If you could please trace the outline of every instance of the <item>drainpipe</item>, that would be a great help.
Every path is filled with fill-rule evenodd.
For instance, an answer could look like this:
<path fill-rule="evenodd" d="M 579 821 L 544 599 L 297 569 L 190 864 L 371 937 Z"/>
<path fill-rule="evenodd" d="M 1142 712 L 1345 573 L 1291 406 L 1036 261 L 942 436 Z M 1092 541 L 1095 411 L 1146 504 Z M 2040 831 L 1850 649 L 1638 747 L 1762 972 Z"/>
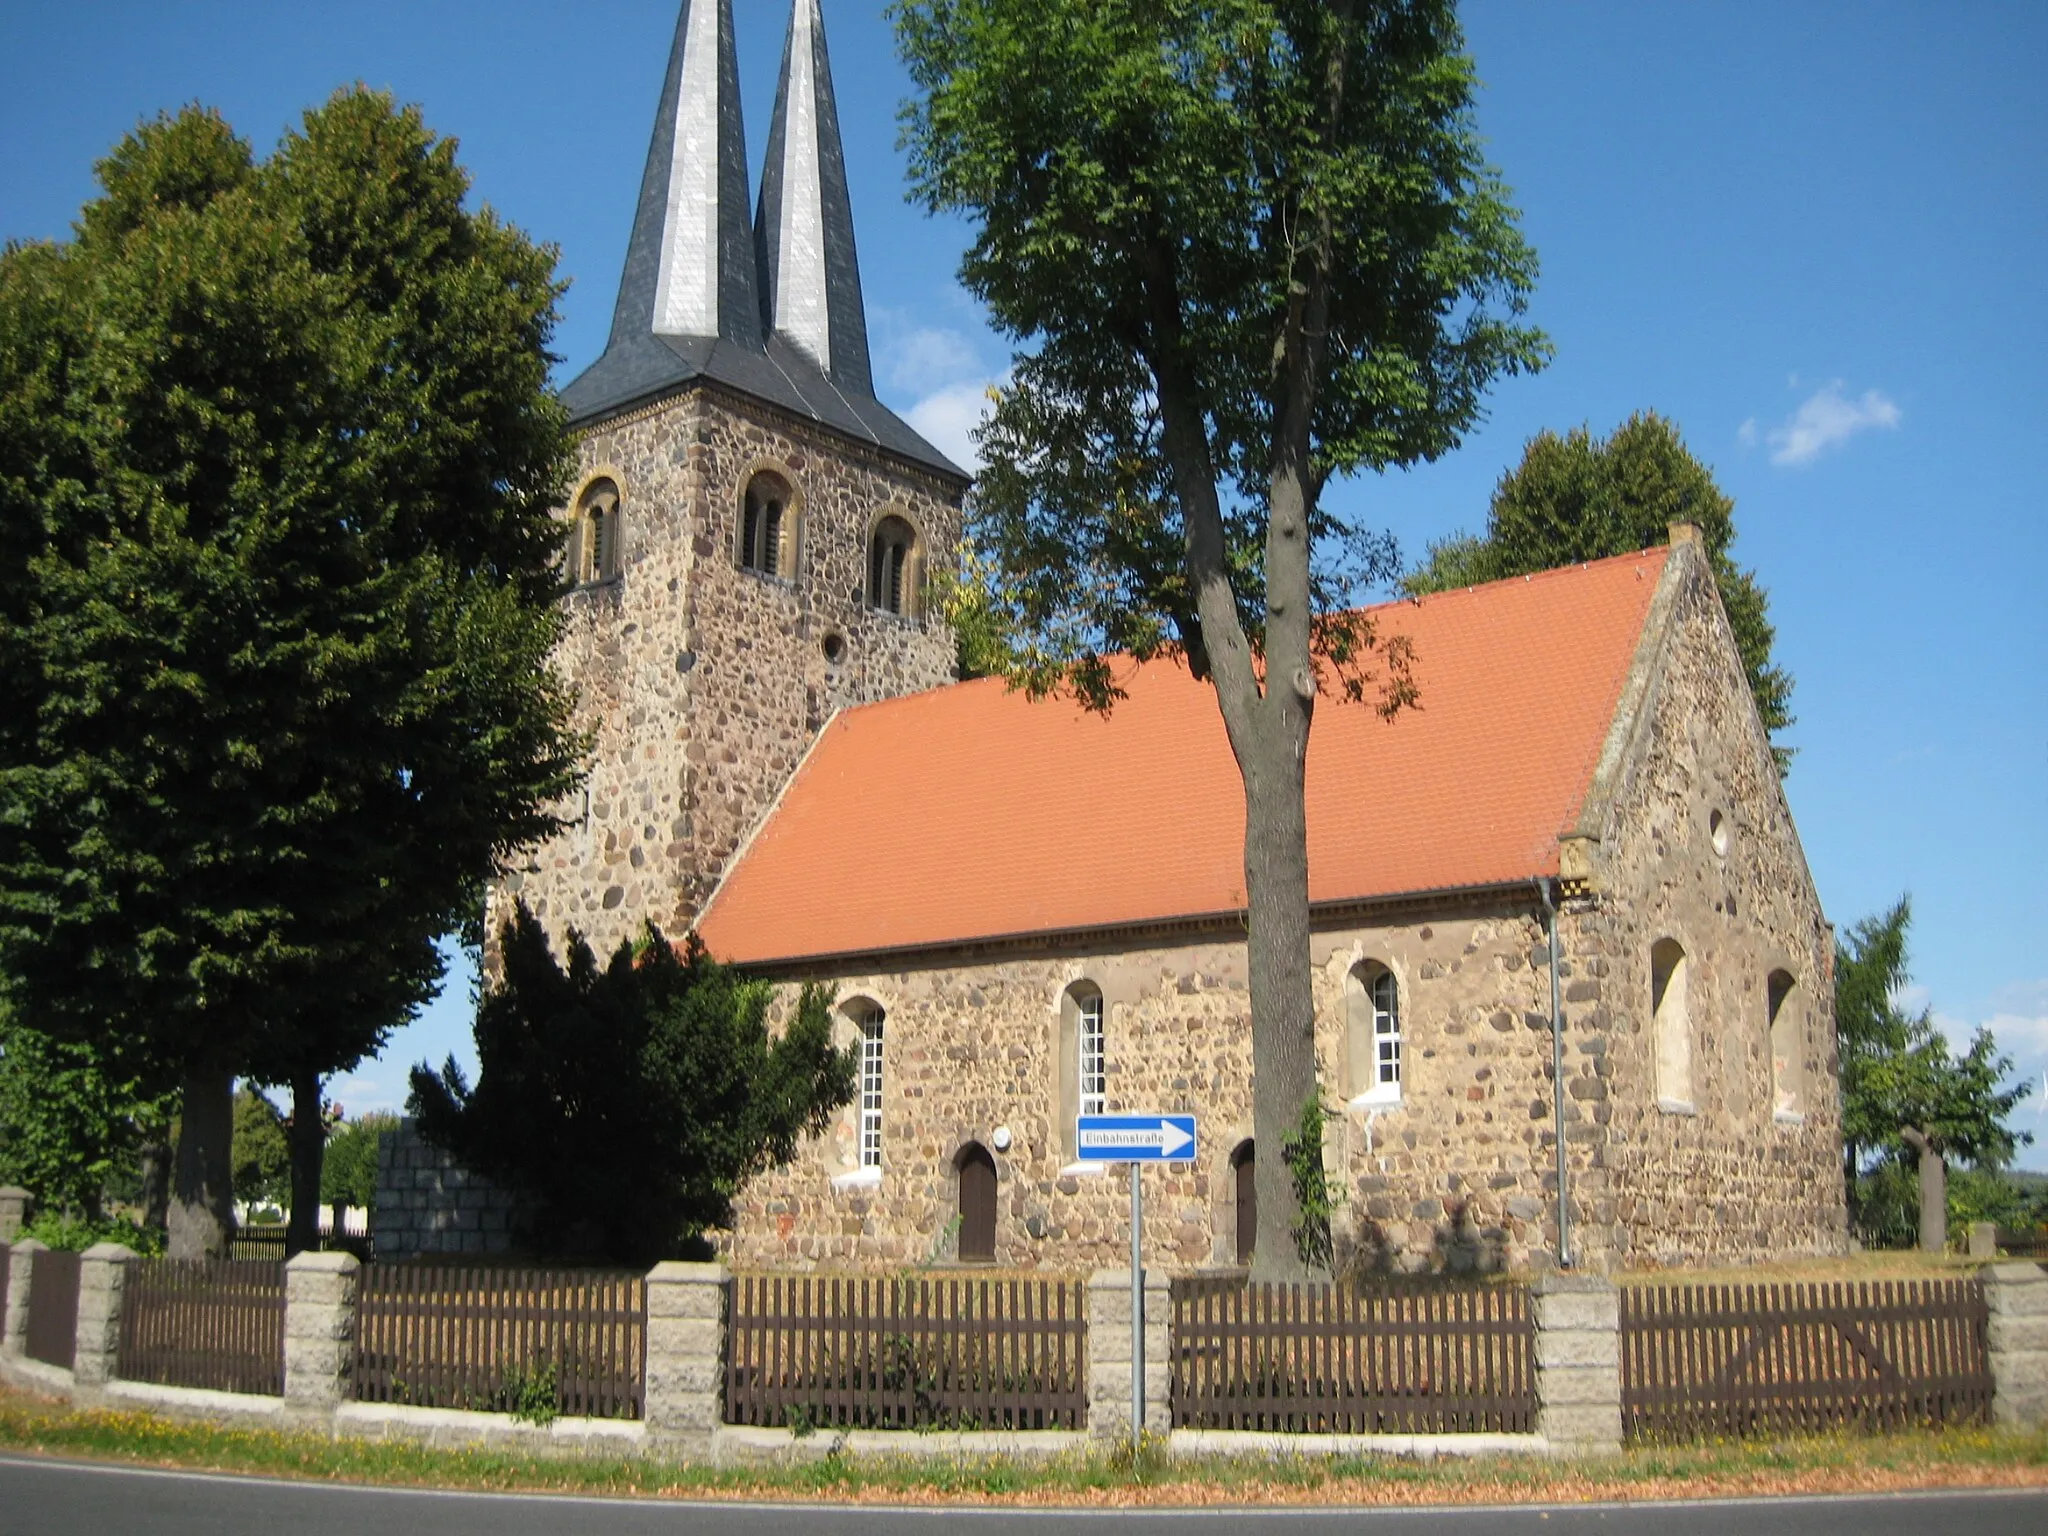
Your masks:
<path fill-rule="evenodd" d="M 1563 1071 L 1563 1028 L 1556 903 L 1553 883 L 1538 881 L 1535 885 L 1544 910 L 1547 932 L 1551 997 L 1550 1017 L 1553 1049 L 1554 1128 L 1556 1152 L 1558 1259 L 1560 1267 L 1569 1268 L 1572 1263 L 1569 1220 L 1569 1201 L 1565 1115 L 1565 1085 Z"/>

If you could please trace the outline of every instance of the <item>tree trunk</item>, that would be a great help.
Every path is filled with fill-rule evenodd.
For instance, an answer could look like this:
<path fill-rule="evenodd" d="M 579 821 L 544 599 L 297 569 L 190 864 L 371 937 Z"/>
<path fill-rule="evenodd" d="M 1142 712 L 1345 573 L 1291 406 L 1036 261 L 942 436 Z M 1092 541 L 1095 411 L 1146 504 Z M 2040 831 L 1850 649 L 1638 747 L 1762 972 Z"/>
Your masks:
<path fill-rule="evenodd" d="M 184 1083 L 173 1192 L 168 1211 L 169 1256 L 177 1260 L 225 1257 L 233 1226 L 232 1179 L 233 1072 L 199 1065 L 189 1072 Z"/>
<path fill-rule="evenodd" d="M 174 1154 L 169 1123 L 146 1126 L 139 1150 L 142 1220 L 145 1228 L 161 1231 L 167 1227 Z"/>
<path fill-rule="evenodd" d="M 1293 1232 L 1300 1208 L 1284 1146 L 1294 1134 L 1308 1099 L 1318 1091 L 1309 924 L 1308 881 L 1303 777 L 1308 726 L 1305 708 L 1287 723 L 1292 742 L 1265 735 L 1246 757 L 1245 871 L 1247 884 L 1249 989 L 1253 1008 L 1253 1117 L 1255 1144 L 1261 1151 L 1254 1168 L 1259 1222 L 1254 1249 L 1253 1279 L 1296 1280 L 1308 1274 Z M 1269 684 L 1266 705 L 1278 704 L 1291 690 Z"/>
<path fill-rule="evenodd" d="M 292 1082 L 293 1106 L 289 1137 L 291 1165 L 291 1200 L 286 1246 L 288 1256 L 319 1249 L 318 1221 L 326 1131 L 322 1110 L 322 1078 L 318 1072 L 296 1073 Z"/>
<path fill-rule="evenodd" d="M 1945 1157 L 1932 1140 L 1916 1128 L 1908 1127 L 1901 1131 L 1902 1138 L 1917 1152 L 1919 1193 L 1918 1246 L 1921 1252 L 1939 1254 L 1946 1250 L 1947 1234 Z"/>

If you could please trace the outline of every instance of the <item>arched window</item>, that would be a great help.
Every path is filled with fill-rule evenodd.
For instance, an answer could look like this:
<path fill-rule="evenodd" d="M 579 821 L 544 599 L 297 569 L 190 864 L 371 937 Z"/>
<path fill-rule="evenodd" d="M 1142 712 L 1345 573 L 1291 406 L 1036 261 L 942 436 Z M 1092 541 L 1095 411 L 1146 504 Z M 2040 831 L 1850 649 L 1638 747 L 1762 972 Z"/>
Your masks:
<path fill-rule="evenodd" d="M 621 499 L 616 483 L 607 477 L 592 481 L 577 499 L 569 553 L 572 578 L 579 586 L 608 581 L 619 575 L 622 553 L 622 524 Z"/>
<path fill-rule="evenodd" d="M 857 1000 L 844 1010 L 859 1031 L 858 1087 L 858 1165 L 864 1168 L 879 1168 L 881 1164 L 882 1134 L 884 1011 L 879 1005 L 867 1000 Z"/>
<path fill-rule="evenodd" d="M 1235 1227 L 1235 1258 L 1239 1265 L 1250 1265 L 1254 1255 L 1257 1231 L 1256 1158 L 1254 1141 L 1246 1139 L 1233 1151 L 1230 1161 L 1234 1185 Z"/>
<path fill-rule="evenodd" d="M 1092 983 L 1084 980 L 1075 983 L 1062 995 L 1059 1058 L 1062 1135 L 1069 1159 L 1077 1155 L 1075 1117 L 1106 1112 L 1106 1010 L 1102 991 Z"/>
<path fill-rule="evenodd" d="M 1772 972 L 1767 979 L 1767 1015 L 1772 1063 L 1774 1115 L 1787 1118 L 1800 1118 L 1804 1112 L 1804 1041 L 1799 1008 L 1790 1001 L 1796 981 L 1789 972 L 1781 969 Z"/>
<path fill-rule="evenodd" d="M 867 596 L 870 607 L 897 615 L 914 616 L 921 563 L 915 530 L 905 518 L 892 514 L 878 521 L 871 539 Z"/>
<path fill-rule="evenodd" d="M 958 1214 L 959 1218 L 958 1257 L 965 1262 L 993 1262 L 995 1258 L 998 1181 L 996 1168 L 991 1154 L 978 1142 L 969 1142 L 955 1158 L 958 1187 Z"/>
<path fill-rule="evenodd" d="M 1651 951 L 1651 1004 L 1655 1058 L 1656 1088 L 1661 1108 L 1684 1112 L 1692 1110 L 1691 1041 L 1687 996 L 1688 968 L 1683 948 L 1673 939 L 1658 939 Z"/>
<path fill-rule="evenodd" d="M 1347 981 L 1346 1060 L 1347 1085 L 1351 1097 L 1390 1101 L 1399 1099 L 1402 1073 L 1403 1039 L 1397 980 L 1392 971 L 1381 962 L 1366 960 L 1353 967 Z"/>
<path fill-rule="evenodd" d="M 742 567 L 772 576 L 794 577 L 796 571 L 799 516 L 796 496 L 790 484 L 779 474 L 764 469 L 750 476 L 744 493 L 740 531 L 739 562 Z"/>

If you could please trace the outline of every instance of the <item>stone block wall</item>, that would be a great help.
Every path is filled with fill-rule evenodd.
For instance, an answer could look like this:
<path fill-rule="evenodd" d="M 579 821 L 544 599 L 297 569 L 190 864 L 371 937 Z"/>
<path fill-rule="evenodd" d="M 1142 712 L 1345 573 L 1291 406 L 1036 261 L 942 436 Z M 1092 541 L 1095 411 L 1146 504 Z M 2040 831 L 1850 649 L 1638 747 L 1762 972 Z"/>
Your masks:
<path fill-rule="evenodd" d="M 1985 1275 L 1989 1319 L 1987 1343 L 1994 1383 L 1993 1419 L 2000 1425 L 2033 1426 L 2048 1424 L 2048 1274 L 2038 1264 L 2006 1263 L 1992 1266 Z"/>
<path fill-rule="evenodd" d="M 961 485 L 810 423 L 708 387 L 593 426 L 582 440 L 580 482 L 610 477 L 621 491 L 625 538 L 620 576 L 569 596 L 569 629 L 555 660 L 578 694 L 578 723 L 595 733 L 587 793 L 560 812 L 572 824 L 494 886 L 486 911 L 489 945 L 517 899 L 523 899 L 558 940 L 573 925 L 603 955 L 651 919 L 679 938 L 832 713 L 842 707 L 935 687 L 952 680 L 956 648 L 944 621 L 879 612 L 866 601 L 868 535 L 884 515 L 899 515 L 916 528 L 927 572 L 952 564 L 959 544 Z M 738 555 L 745 490 L 754 473 L 778 474 L 795 493 L 795 569 L 772 576 L 742 568 Z"/>
<path fill-rule="evenodd" d="M 409 1117 L 379 1141 L 377 1190 L 369 1221 L 374 1251 L 379 1259 L 399 1259 L 423 1253 L 486 1255 L 514 1251 L 518 1245 L 521 1223 L 517 1201 L 507 1192 L 459 1166 L 449 1154 L 425 1141 Z"/>
<path fill-rule="evenodd" d="M 284 1395 L 287 1406 L 297 1413 L 330 1413 L 347 1399 L 355 1355 L 356 1315 L 361 1263 L 348 1253 L 300 1253 L 287 1262 Z"/>
<path fill-rule="evenodd" d="M 1573 1454 L 1619 1450 L 1622 1438 L 1618 1295 L 1612 1283 L 1600 1277 L 1553 1272 L 1537 1281 L 1534 1298 L 1537 1429 L 1554 1453 Z"/>
<path fill-rule="evenodd" d="M 1099 1270 L 1090 1277 L 1087 1304 L 1087 1428 L 1092 1437 L 1107 1440 L 1128 1440 L 1133 1420 L 1133 1350 L 1131 1270 Z M 1171 1430 L 1170 1285 L 1166 1274 L 1149 1270 L 1142 1277 L 1145 1404 L 1142 1426 L 1148 1435 L 1167 1436 Z"/>

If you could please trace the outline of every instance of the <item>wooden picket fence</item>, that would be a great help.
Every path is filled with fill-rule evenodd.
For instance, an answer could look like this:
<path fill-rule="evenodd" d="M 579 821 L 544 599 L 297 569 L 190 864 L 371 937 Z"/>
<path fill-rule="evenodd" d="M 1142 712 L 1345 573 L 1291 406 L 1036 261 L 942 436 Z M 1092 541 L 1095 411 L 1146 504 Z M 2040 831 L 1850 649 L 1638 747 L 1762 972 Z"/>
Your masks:
<path fill-rule="evenodd" d="M 744 1275 L 735 1278 L 729 1331 L 725 1415 L 729 1423 L 794 1428 L 1080 1429 L 1086 1420 L 1085 1283 L 1079 1280 L 961 1276 L 884 1278 Z"/>
<path fill-rule="evenodd" d="M 1174 1282 L 1171 1292 L 1172 1423 L 1177 1427 L 1305 1433 L 1527 1433 L 1534 1424 L 1533 1312 L 1521 1287 L 1361 1287 L 1348 1284 L 1277 1284 L 1205 1277 Z"/>
<path fill-rule="evenodd" d="M 175 1386 L 278 1396 L 284 1391 L 285 1283 L 283 1264 L 275 1261 L 144 1259 L 131 1266 L 125 1283 L 115 1374 L 124 1379 Z"/>
<path fill-rule="evenodd" d="M 527 1269 L 422 1263 L 373 1263 L 360 1270 L 352 1394 L 360 1401 L 518 1413 L 546 1419 L 561 1414 L 606 1418 L 640 1418 L 644 1404 L 646 1289 L 643 1274 L 631 1272 Z"/>
<path fill-rule="evenodd" d="M 80 1280 L 81 1256 L 76 1252 L 48 1250 L 35 1254 L 26 1327 L 25 1351 L 28 1356 L 44 1363 L 68 1369 L 74 1364 Z"/>
<path fill-rule="evenodd" d="M 1633 1441 L 1662 1441 L 1988 1422 L 1993 1388 L 1986 1345 L 1987 1305 L 1981 1279 L 1777 1285 L 1625 1287 L 1620 1292 L 1622 1406 L 1625 1436 Z"/>

